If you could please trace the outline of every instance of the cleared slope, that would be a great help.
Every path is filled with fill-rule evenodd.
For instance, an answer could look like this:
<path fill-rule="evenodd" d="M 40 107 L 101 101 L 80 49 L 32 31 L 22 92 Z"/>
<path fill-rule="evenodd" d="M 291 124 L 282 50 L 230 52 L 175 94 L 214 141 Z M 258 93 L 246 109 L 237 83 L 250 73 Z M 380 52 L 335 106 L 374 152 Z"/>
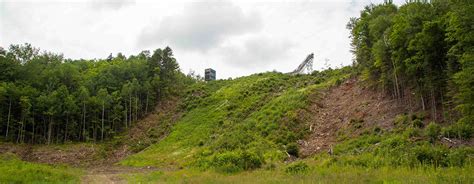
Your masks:
<path fill-rule="evenodd" d="M 308 96 L 348 77 L 348 70 L 330 70 L 312 75 L 291 76 L 279 73 L 269 73 L 257 74 L 232 80 L 216 81 L 205 84 L 201 83 L 191 88 L 188 93 L 188 98 L 184 101 L 182 118 L 176 124 L 167 138 L 135 155 L 130 156 L 120 163 L 125 165 L 140 166 L 165 166 L 170 167 L 196 166 L 202 168 L 214 168 L 228 172 L 257 168 L 274 161 L 282 161 L 288 158 L 289 149 L 297 140 L 302 138 L 307 134 L 309 127 L 303 117 L 310 102 Z"/>
<path fill-rule="evenodd" d="M 356 137 L 365 131 L 369 128 L 377 127 L 384 130 L 391 129 L 397 115 L 410 112 L 415 112 L 419 110 L 415 107 L 405 105 L 387 95 L 380 91 L 375 91 L 366 87 L 356 78 L 352 78 L 339 85 L 331 88 L 323 93 L 320 98 L 314 99 L 309 109 L 311 115 L 308 119 L 311 127 L 311 134 L 304 140 L 300 140 L 299 143 L 301 150 L 302 156 L 309 156 L 319 152 L 324 152 L 329 151 L 337 142 L 338 137 L 345 136 L 345 138 Z M 348 130 L 345 132 L 342 130 Z"/>

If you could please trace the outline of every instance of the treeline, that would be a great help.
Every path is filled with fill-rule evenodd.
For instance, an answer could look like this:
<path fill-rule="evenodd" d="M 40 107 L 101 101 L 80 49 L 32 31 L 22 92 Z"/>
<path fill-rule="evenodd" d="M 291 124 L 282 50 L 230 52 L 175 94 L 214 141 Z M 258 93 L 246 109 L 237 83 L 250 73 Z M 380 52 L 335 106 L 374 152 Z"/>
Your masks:
<path fill-rule="evenodd" d="M 470 1 L 441 0 L 423 1 L 411 1 L 399 7 L 388 1 L 382 4 L 368 6 L 360 13 L 360 17 L 351 19 L 347 26 L 351 31 L 352 45 L 355 56 L 355 66 L 365 79 L 375 86 L 392 94 L 394 98 L 402 100 L 409 99 L 422 108 L 430 112 L 432 119 L 439 122 L 453 122 L 457 121 L 459 125 L 472 132 L 472 123 L 474 121 L 474 4 Z"/>
<path fill-rule="evenodd" d="M 154 109 L 155 105 L 163 98 L 179 93 L 181 87 L 187 82 L 193 82 L 191 79 L 182 74 L 170 48 L 158 49 L 151 53 L 147 51 L 127 57 L 120 53 L 114 57 L 110 55 L 107 59 L 91 60 L 78 60 L 64 59 L 63 55 L 49 52 L 42 52 L 29 44 L 22 45 L 11 45 L 8 50 L 0 49 L 0 137 L 6 141 L 22 143 L 61 143 L 71 141 L 101 141 L 111 137 L 125 129 Z"/>

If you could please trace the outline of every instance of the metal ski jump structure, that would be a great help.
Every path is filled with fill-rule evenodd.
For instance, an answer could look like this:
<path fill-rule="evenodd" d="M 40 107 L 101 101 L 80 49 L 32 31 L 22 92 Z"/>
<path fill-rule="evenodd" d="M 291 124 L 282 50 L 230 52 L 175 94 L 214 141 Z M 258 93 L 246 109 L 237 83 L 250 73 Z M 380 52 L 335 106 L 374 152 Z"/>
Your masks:
<path fill-rule="evenodd" d="M 306 71 L 308 72 L 312 72 L 314 70 L 312 69 L 313 65 L 314 53 L 310 53 L 306 58 L 296 69 L 291 72 L 287 73 L 291 75 L 302 74 Z"/>

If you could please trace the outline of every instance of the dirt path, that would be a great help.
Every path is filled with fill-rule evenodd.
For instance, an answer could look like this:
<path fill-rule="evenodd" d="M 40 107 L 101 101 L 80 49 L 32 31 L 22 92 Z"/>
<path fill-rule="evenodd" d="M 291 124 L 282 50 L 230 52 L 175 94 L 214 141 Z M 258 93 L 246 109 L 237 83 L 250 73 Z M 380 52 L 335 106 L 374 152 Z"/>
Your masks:
<path fill-rule="evenodd" d="M 139 168 L 120 166 L 103 166 L 105 167 L 90 168 L 87 172 L 81 179 L 81 183 L 86 184 L 118 184 L 127 183 L 126 179 L 122 177 L 126 174 L 139 173 L 146 173 L 154 171 L 158 170 L 157 169 L 149 167 L 145 168 Z"/>

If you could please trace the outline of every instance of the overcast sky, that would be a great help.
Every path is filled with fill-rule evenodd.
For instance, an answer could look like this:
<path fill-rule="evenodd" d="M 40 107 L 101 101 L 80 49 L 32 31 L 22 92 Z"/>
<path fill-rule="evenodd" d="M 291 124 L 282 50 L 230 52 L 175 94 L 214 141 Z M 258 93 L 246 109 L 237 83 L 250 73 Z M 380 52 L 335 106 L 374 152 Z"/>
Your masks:
<path fill-rule="evenodd" d="M 275 70 L 285 72 L 293 70 L 311 52 L 315 53 L 314 69 L 322 69 L 328 65 L 335 67 L 352 64 L 350 49 L 349 31 L 345 27 L 350 17 L 358 16 L 363 7 L 371 3 L 380 3 L 384 0 L 365 0 L 273 1 L 168 1 L 114 0 L 70 0 L 56 1 L 24 0 L 8 1 L 0 0 L 0 46 L 6 48 L 11 44 L 29 43 L 41 49 L 64 54 L 66 58 L 80 59 L 105 58 L 111 53 L 121 52 L 126 55 L 138 54 L 141 50 L 151 50 L 168 46 L 172 48 L 183 72 L 188 73 L 191 69 L 202 75 L 205 68 L 215 68 L 218 78 L 236 77 L 256 73 Z M 399 5 L 403 0 L 396 1 Z"/>

